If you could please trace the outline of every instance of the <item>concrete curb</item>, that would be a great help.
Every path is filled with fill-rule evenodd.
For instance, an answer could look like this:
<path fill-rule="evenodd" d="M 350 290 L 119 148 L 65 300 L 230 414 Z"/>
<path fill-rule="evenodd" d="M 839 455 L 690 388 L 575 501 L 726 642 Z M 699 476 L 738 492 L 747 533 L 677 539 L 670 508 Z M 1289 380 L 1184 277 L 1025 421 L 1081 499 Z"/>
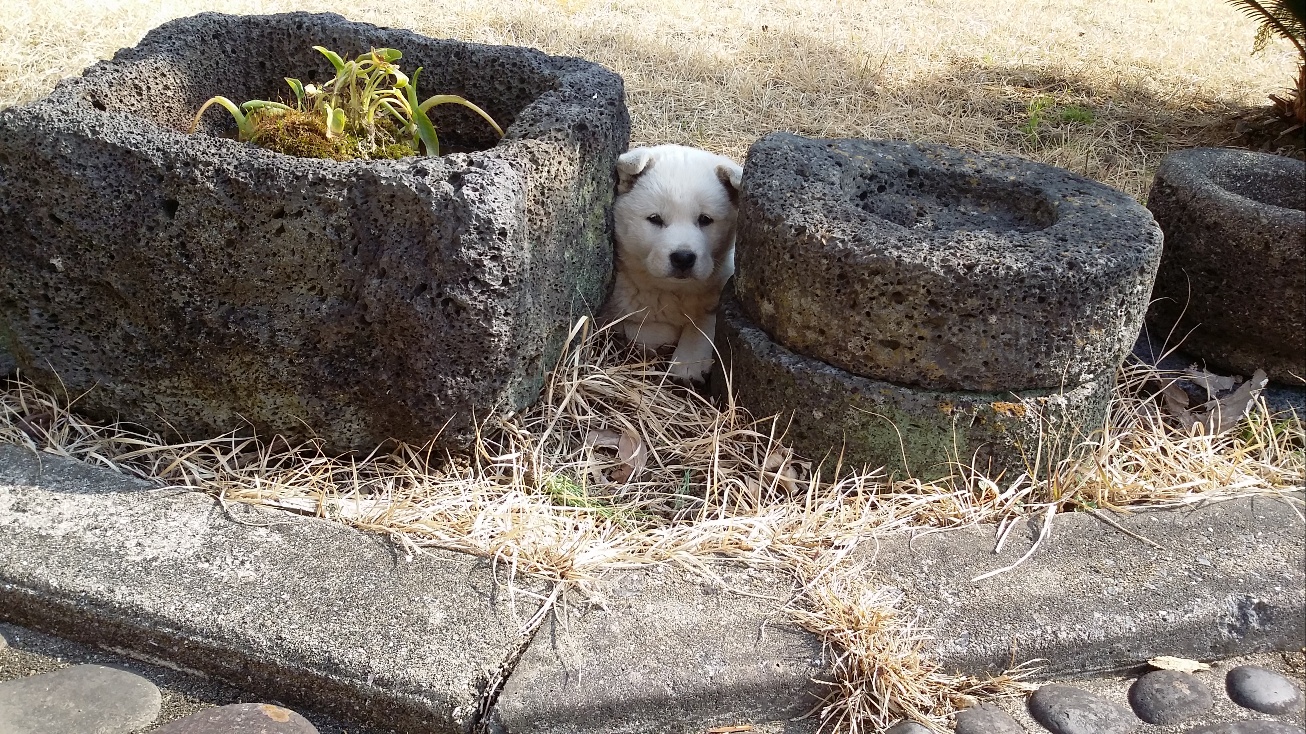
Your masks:
<path fill-rule="evenodd" d="M 617 732 L 699 732 L 715 727 L 754 725 L 753 732 L 815 733 L 816 720 L 792 721 L 815 709 L 826 692 L 813 678 L 829 679 L 820 641 L 787 621 L 783 608 L 793 594 L 791 580 L 774 573 L 736 568 L 715 568 L 724 586 L 694 578 L 682 571 L 655 569 L 611 575 L 606 609 L 594 608 L 568 619 L 555 616 L 533 639 L 501 694 L 489 720 L 494 734 Z"/>
<path fill-rule="evenodd" d="M 0 446 L 0 619 L 95 645 L 125 649 L 144 659 L 187 668 L 261 694 L 311 706 L 347 719 L 377 723 L 406 732 L 463 732 L 475 722 L 486 682 L 519 653 L 526 639 L 518 630 L 539 606 L 521 595 L 512 603 L 498 592 L 489 564 L 468 555 L 440 552 L 407 561 L 386 540 L 325 521 L 244 507 L 227 516 L 210 497 L 187 491 L 159 490 L 107 470 L 48 455 L 37 456 L 14 446 Z"/>
<path fill-rule="evenodd" d="M 859 557 L 887 583 L 898 586 L 923 622 L 937 631 L 935 654 L 945 666 L 972 673 L 999 672 L 1012 664 L 1034 659 L 1046 660 L 1039 677 L 1075 677 L 1128 669 L 1161 654 L 1207 661 L 1271 650 L 1298 650 L 1306 643 L 1306 537 L 1299 493 L 1295 500 L 1264 497 L 1240 498 L 1188 509 L 1140 510 L 1130 513 L 1070 513 L 1054 517 L 1049 537 L 1037 552 L 1015 570 L 973 583 L 970 579 L 1019 561 L 1041 532 L 1042 518 L 1027 519 L 1013 531 L 1001 554 L 994 554 L 994 528 L 970 528 L 880 544 L 880 549 L 861 549 Z"/>
<path fill-rule="evenodd" d="M 822 688 L 810 680 L 828 667 L 816 638 L 787 624 L 782 608 L 793 592 L 783 576 L 723 566 L 723 580 L 738 595 L 675 570 L 616 571 L 608 577 L 608 606 L 554 616 L 532 637 L 519 630 L 538 607 L 521 594 L 511 604 L 485 561 L 451 552 L 405 560 L 383 539 L 323 521 L 242 507 L 225 516 L 212 499 L 196 493 L 160 490 L 100 468 L 0 445 L 0 620 L 170 663 L 273 697 L 402 732 L 691 732 L 714 726 L 753 724 L 756 732 L 810 733 L 816 722 L 792 720 L 813 707 Z M 1014 561 L 1034 542 L 1029 526 L 1017 528 L 1001 554 L 992 554 L 992 527 L 869 541 L 854 554 L 876 577 L 905 591 L 908 608 L 938 630 L 938 654 L 946 667 L 976 674 L 1006 667 L 1010 659 L 1049 658 L 1046 675 L 1071 675 L 1126 668 L 1159 653 L 1208 659 L 1265 650 L 1298 649 L 1306 635 L 1303 523 L 1298 512 L 1283 499 L 1237 499 L 1190 511 L 1153 511 L 1111 516 L 1112 521 L 1165 547 L 1160 551 L 1087 514 L 1056 517 L 1051 538 L 1016 571 L 973 583 L 970 578 Z M 500 693 L 486 684 L 502 671 L 508 678 Z"/>

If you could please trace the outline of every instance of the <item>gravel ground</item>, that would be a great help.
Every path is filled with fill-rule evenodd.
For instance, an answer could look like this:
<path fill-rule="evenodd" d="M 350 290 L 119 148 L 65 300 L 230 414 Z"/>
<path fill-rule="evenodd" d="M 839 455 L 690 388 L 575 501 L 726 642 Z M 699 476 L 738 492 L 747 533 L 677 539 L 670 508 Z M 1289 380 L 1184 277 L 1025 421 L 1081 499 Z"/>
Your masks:
<path fill-rule="evenodd" d="M 91 663 L 121 667 L 146 678 L 160 689 L 162 696 L 162 710 L 155 723 L 137 733 L 144 734 L 164 724 L 211 707 L 237 703 L 274 703 L 297 711 L 316 726 L 320 734 L 391 734 L 382 730 L 349 724 L 316 712 L 286 705 L 193 673 L 144 662 L 107 650 L 87 646 L 0 622 L 0 682 L 58 670 L 73 665 Z"/>

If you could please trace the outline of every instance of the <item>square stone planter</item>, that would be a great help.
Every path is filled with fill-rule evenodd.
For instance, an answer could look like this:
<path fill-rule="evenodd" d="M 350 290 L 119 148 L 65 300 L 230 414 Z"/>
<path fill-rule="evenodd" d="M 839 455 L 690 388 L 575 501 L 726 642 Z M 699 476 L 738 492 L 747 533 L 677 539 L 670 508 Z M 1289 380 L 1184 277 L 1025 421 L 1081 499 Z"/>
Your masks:
<path fill-rule="evenodd" d="M 61 83 L 48 98 L 0 114 L 0 339 L 25 375 L 46 388 L 81 396 L 79 409 L 97 418 L 118 418 L 171 434 L 200 438 L 239 428 L 322 438 L 330 450 L 367 450 L 390 438 L 420 443 L 440 434 L 442 446 L 466 445 L 476 418 L 522 408 L 534 401 L 574 319 L 603 302 L 611 272 L 610 215 L 616 157 L 628 146 L 629 123 L 620 76 L 590 62 L 522 49 L 437 40 L 320 13 L 262 16 L 205 14 L 164 24 L 133 47 Z M 230 116 L 211 110 L 199 135 L 185 134 L 196 110 L 209 97 L 277 99 L 288 93 L 283 76 L 324 82 L 333 72 L 313 44 L 353 57 L 373 47 L 399 48 L 406 72 L 422 66 L 419 94 L 458 93 L 485 108 L 507 131 L 502 141 L 474 115 L 453 104 L 435 108 L 444 148 L 465 151 L 438 158 L 341 162 L 285 156 L 233 140 Z"/>

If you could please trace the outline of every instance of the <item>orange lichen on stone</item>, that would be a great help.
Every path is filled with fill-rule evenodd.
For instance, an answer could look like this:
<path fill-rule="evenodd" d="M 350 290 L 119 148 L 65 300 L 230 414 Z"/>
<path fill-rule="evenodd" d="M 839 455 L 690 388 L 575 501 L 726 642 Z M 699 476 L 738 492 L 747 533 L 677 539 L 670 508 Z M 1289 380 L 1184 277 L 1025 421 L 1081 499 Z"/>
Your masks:
<path fill-rule="evenodd" d="M 290 721 L 291 711 L 271 704 L 261 704 L 259 708 L 263 714 L 274 721 L 281 723 L 285 723 Z"/>
<path fill-rule="evenodd" d="M 996 412 L 1005 416 L 1012 417 L 1022 417 L 1026 414 L 1027 410 L 1026 406 L 1022 403 L 1004 402 L 999 401 L 991 404 L 992 409 Z"/>

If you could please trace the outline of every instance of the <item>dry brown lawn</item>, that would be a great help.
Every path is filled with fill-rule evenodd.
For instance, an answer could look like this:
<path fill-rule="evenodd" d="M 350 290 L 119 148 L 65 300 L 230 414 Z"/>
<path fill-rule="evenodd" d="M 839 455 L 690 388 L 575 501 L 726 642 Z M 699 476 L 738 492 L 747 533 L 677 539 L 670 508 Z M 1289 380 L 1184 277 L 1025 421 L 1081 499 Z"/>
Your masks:
<path fill-rule="evenodd" d="M 551 53 L 581 56 L 602 63 L 625 77 L 636 142 L 677 142 L 698 145 L 742 159 L 751 141 L 775 129 L 816 136 L 890 137 L 1020 154 L 1073 169 L 1141 197 L 1160 157 L 1172 149 L 1225 140 L 1229 116 L 1288 84 L 1296 67 L 1286 43 L 1251 57 L 1254 24 L 1220 0 L 974 0 L 960 4 L 938 0 L 826 0 L 710 3 L 567 0 L 552 2 L 460 0 L 419 4 L 267 1 L 4 0 L 0 20 L 0 107 L 42 96 L 59 80 L 137 40 L 149 29 L 169 19 L 207 10 L 242 13 L 312 10 L 334 11 L 355 20 L 406 27 L 431 36 L 537 47 Z"/>

